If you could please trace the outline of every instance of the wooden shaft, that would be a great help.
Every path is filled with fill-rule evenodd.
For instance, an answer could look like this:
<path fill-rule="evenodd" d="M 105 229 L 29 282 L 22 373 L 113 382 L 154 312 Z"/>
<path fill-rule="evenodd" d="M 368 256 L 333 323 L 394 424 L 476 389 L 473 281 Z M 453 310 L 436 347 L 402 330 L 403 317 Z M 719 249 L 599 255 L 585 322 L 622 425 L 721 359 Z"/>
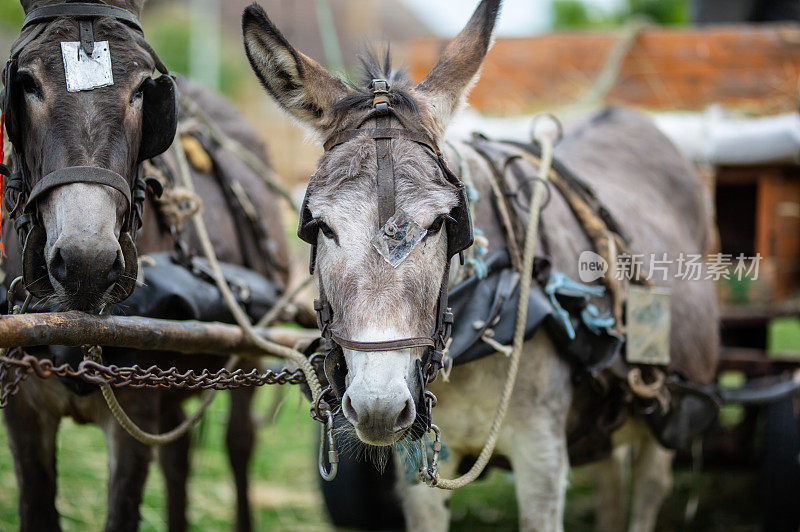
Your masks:
<path fill-rule="evenodd" d="M 146 350 L 169 351 L 187 354 L 212 354 L 256 357 L 265 355 L 237 326 L 215 322 L 184 321 L 122 316 L 99 316 L 76 311 L 59 313 L 38 313 L 0 316 L 0 347 L 28 347 L 53 345 L 80 346 L 85 344 Z M 278 328 L 261 328 L 256 330 L 267 339 L 292 348 L 299 342 L 312 340 L 318 336 L 318 332 L 306 329 Z"/>

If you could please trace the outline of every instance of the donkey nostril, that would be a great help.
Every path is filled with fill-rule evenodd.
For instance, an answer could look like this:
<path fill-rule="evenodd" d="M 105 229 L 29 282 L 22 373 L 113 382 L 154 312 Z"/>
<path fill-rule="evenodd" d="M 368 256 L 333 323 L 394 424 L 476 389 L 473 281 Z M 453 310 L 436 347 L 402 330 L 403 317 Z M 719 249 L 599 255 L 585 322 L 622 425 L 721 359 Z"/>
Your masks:
<path fill-rule="evenodd" d="M 342 410 L 346 418 L 350 423 L 354 425 L 358 424 L 358 415 L 355 410 L 353 406 L 349 395 L 345 392 L 342 402 Z"/>
<path fill-rule="evenodd" d="M 110 269 L 108 273 L 107 279 L 109 284 L 113 284 L 117 282 L 120 278 L 124 270 L 124 261 L 121 252 L 117 252 L 115 260 Z"/>
<path fill-rule="evenodd" d="M 415 406 L 413 402 L 409 397 L 406 401 L 403 409 L 396 418 L 393 429 L 396 432 L 410 427 L 413 423 L 416 416 Z"/>
<path fill-rule="evenodd" d="M 62 285 L 66 283 L 67 280 L 66 263 L 64 259 L 60 248 L 56 248 L 53 252 L 52 259 L 49 266 L 50 273 L 55 280 Z"/>

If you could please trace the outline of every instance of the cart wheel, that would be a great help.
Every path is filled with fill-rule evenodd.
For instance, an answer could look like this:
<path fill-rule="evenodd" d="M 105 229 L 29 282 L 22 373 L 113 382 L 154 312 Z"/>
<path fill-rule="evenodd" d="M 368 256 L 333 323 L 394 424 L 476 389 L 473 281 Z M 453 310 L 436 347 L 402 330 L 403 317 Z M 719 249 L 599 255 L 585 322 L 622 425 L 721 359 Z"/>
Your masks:
<path fill-rule="evenodd" d="M 800 524 L 800 507 L 797 503 L 800 498 L 800 439 L 798 417 L 795 410 L 793 397 L 766 406 L 766 421 L 764 429 L 762 479 L 764 530 L 771 531 L 797 531 Z"/>
<path fill-rule="evenodd" d="M 337 477 L 329 482 L 320 479 L 321 489 L 327 510 L 333 524 L 337 527 L 360 530 L 391 530 L 404 528 L 404 521 L 400 502 L 395 493 L 395 475 L 393 457 L 390 457 L 383 474 L 370 462 L 351 458 L 341 452 Z M 342 449 L 341 437 L 336 436 L 337 448 Z"/>

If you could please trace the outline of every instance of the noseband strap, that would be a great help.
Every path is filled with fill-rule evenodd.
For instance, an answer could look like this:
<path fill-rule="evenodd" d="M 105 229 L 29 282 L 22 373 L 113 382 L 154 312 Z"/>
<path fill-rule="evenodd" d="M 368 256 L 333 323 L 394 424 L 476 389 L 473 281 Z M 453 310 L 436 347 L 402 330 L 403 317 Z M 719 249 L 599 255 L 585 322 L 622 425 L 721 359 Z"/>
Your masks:
<path fill-rule="evenodd" d="M 365 352 L 378 352 L 419 347 L 427 347 L 434 348 L 435 344 L 432 338 L 426 337 L 416 337 L 385 341 L 365 342 L 346 339 L 341 337 L 335 333 L 331 333 L 331 338 L 334 342 L 347 349 Z"/>
<path fill-rule="evenodd" d="M 53 189 L 63 185 L 79 183 L 88 184 L 98 184 L 110 187 L 118 191 L 125 197 L 127 206 L 129 211 L 131 204 L 131 191 L 129 182 L 119 174 L 110 170 L 98 167 L 80 166 L 62 168 L 48 174 L 34 185 L 28 197 L 25 210 L 33 208 L 40 196 Z"/>

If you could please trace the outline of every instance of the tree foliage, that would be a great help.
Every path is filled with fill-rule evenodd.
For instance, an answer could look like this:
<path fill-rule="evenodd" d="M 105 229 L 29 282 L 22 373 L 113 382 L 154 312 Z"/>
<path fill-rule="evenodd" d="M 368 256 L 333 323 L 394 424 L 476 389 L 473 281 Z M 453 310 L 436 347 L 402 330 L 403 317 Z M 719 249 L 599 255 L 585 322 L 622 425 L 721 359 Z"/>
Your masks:
<path fill-rule="evenodd" d="M 584 0 L 554 0 L 551 4 L 552 28 L 557 30 L 570 29 L 603 28 L 614 27 L 625 23 L 633 17 L 645 17 L 657 25 L 681 25 L 687 23 L 689 11 L 688 6 L 688 0 L 625 0 L 624 4 L 613 11 L 603 11 L 594 7 L 591 2 Z"/>

